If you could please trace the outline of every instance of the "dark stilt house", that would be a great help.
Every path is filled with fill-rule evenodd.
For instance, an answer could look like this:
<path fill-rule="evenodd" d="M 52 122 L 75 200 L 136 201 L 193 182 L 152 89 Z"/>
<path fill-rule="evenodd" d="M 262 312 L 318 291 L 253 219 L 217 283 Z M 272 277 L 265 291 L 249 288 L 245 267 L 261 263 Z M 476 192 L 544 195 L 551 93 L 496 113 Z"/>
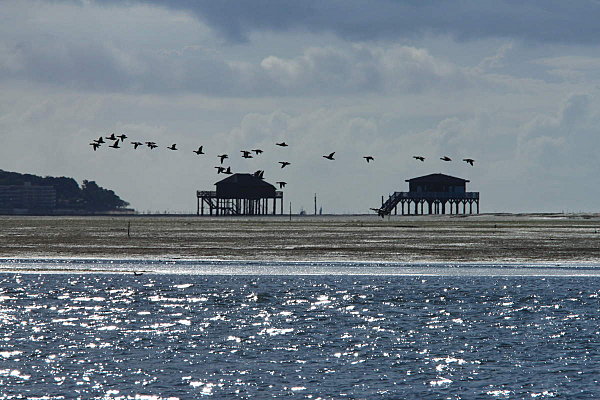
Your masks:
<path fill-rule="evenodd" d="M 255 175 L 246 173 L 236 173 L 216 183 L 216 191 L 197 191 L 197 215 L 205 215 L 205 207 L 210 215 L 225 215 L 266 215 L 271 214 L 275 215 L 277 211 L 277 200 L 279 200 L 280 214 L 283 214 L 283 192 L 276 191 L 275 187 Z"/>
<path fill-rule="evenodd" d="M 477 206 L 475 212 L 479 214 L 479 192 L 466 192 L 466 186 L 468 180 L 438 173 L 405 180 L 409 183 L 409 192 L 396 192 L 384 202 L 382 198 L 382 207 L 377 211 L 381 215 L 385 215 L 390 214 L 393 210 L 396 215 L 400 204 L 402 215 L 411 214 L 411 207 L 414 211 L 414 214 L 467 214 L 467 205 L 468 207 L 468 213 L 473 214 L 473 205 Z M 427 204 L 427 210 L 424 209 Z"/>

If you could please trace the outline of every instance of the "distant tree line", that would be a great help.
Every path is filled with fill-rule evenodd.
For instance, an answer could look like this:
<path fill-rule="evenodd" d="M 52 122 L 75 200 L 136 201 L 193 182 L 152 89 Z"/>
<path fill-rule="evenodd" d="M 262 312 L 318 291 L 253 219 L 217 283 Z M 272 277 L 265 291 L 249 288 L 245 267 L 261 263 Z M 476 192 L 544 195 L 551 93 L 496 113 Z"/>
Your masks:
<path fill-rule="evenodd" d="M 24 174 L 0 170 L 0 185 L 23 185 L 27 183 L 40 186 L 53 186 L 56 192 L 56 208 L 78 210 L 90 212 L 102 212 L 115 210 L 127 207 L 129 203 L 123 200 L 111 190 L 105 189 L 101 187 L 93 181 L 84 180 L 81 186 L 72 178 L 62 177 L 42 177 L 30 174 Z"/>

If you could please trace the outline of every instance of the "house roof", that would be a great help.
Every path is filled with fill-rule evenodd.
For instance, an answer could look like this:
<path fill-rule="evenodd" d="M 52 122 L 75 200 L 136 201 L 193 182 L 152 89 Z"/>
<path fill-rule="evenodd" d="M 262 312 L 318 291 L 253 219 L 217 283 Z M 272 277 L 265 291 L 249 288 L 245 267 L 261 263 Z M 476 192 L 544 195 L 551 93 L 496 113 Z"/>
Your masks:
<path fill-rule="evenodd" d="M 252 174 L 246 173 L 235 173 L 220 181 L 215 183 L 215 185 L 223 184 L 235 184 L 243 186 L 268 187 L 274 188 L 274 186 L 257 177 Z"/>
<path fill-rule="evenodd" d="M 459 184 L 469 182 L 468 180 L 439 173 L 431 174 L 406 180 L 406 182 L 431 183 L 446 183 Z"/>

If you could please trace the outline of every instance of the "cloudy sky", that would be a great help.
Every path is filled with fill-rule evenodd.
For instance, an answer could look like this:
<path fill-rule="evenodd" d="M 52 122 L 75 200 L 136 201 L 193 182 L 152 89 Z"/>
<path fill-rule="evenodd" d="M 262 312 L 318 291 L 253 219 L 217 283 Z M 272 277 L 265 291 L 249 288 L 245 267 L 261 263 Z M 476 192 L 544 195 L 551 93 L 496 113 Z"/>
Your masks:
<path fill-rule="evenodd" d="M 195 212 L 197 189 L 211 190 L 222 175 L 216 175 L 217 154 L 229 153 L 232 170 L 244 173 L 264 169 L 267 182 L 287 181 L 286 200 L 292 202 L 295 213 L 302 208 L 311 211 L 315 192 L 325 213 L 366 213 L 390 193 L 407 189 L 406 179 L 438 172 L 469 179 L 468 189 L 481 192 L 481 212 L 557 212 L 598 211 L 600 206 L 600 47 L 600 2 L 594 0 L 562 1 L 466 0 L 448 1 L 260 0 L 246 1 L 70 0 L 0 1 L 0 168 L 9 171 L 92 180 L 114 191 L 140 212 Z M 133 140 L 158 142 L 158 150 L 102 147 L 95 153 L 88 142 L 111 133 L 125 133 Z M 240 157 L 240 149 L 263 148 L 264 154 L 248 161 Z M 320 156 L 336 151 L 335 163 Z M 273 144 L 284 139 L 291 146 L 281 149 Z M 467 157 L 477 160 L 472 168 L 461 160 Z M 285 160 L 293 164 L 282 170 L 276 162 Z M 365 164 L 364 155 L 374 155 L 375 163 Z M 412 158 L 413 154 L 426 156 L 424 164 Z M 203 144 L 203 157 L 191 152 Z M 165 148 L 177 142 L 177 153 Z M 439 160 L 446 154 L 453 162 Z"/>

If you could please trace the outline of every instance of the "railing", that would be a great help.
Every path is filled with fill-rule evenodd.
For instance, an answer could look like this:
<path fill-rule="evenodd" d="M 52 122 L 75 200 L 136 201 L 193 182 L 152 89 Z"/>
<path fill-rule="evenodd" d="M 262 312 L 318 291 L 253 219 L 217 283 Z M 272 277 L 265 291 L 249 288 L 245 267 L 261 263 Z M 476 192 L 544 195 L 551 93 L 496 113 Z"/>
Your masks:
<path fill-rule="evenodd" d="M 217 192 L 215 191 L 197 191 L 197 197 L 210 198 L 217 198 Z M 273 197 L 278 199 L 283 198 L 283 191 L 276 191 L 275 193 L 275 197 Z M 274 198 L 272 197 L 264 197 L 267 198 Z M 239 198 L 243 198 L 245 197 L 241 197 Z"/>
<path fill-rule="evenodd" d="M 405 199 L 412 199 L 435 200 L 437 199 L 442 200 L 455 199 L 459 200 L 464 199 L 479 199 L 479 192 L 465 192 L 461 193 L 443 192 L 396 192 L 391 196 L 398 200 Z"/>
<path fill-rule="evenodd" d="M 443 192 L 394 192 L 379 209 L 375 209 L 379 215 L 388 215 L 401 201 L 405 200 L 417 202 L 424 201 L 434 201 L 438 200 L 442 201 L 451 200 L 479 200 L 479 192 L 465 192 L 461 193 Z"/>

